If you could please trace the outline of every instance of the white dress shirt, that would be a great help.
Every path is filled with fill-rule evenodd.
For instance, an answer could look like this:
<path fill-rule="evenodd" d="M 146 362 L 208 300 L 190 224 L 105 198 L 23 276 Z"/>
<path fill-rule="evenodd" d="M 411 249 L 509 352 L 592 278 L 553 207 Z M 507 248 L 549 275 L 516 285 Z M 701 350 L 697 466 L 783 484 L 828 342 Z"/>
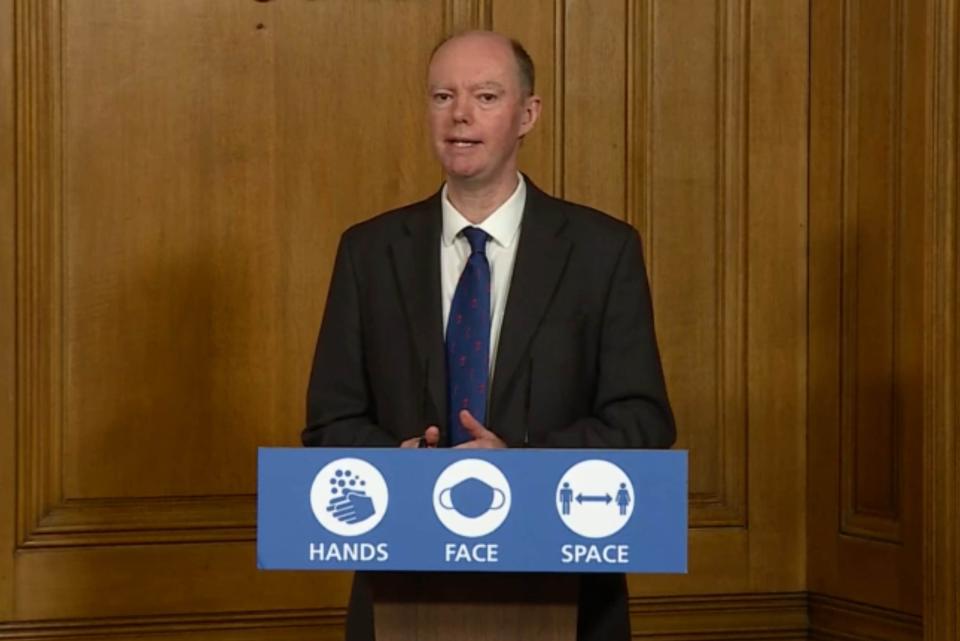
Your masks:
<path fill-rule="evenodd" d="M 460 233 L 465 227 L 474 226 L 483 230 L 491 237 L 486 246 L 486 254 L 491 273 L 491 298 L 490 361 L 489 377 L 492 381 L 502 322 L 512 275 L 526 195 L 526 186 L 522 176 L 518 173 L 518 184 L 512 195 L 480 224 L 475 225 L 465 218 L 453 205 L 448 198 L 446 184 L 442 190 L 442 229 L 440 253 L 442 306 L 444 337 L 454 292 L 471 251 L 469 243 Z"/>

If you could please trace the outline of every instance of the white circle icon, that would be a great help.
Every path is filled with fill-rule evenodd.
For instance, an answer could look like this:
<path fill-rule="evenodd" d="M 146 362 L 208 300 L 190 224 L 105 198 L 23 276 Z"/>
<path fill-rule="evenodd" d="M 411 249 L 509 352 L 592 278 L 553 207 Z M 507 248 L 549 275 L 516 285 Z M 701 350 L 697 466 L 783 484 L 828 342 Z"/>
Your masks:
<path fill-rule="evenodd" d="M 441 523 L 450 531 L 461 536 L 474 538 L 490 534 L 502 524 L 508 515 L 511 507 L 511 493 L 509 483 L 501 471 L 491 463 L 478 459 L 465 459 L 449 465 L 438 477 L 433 490 L 434 510 Z"/>
<path fill-rule="evenodd" d="M 563 523 L 575 533 L 588 538 L 602 538 L 616 534 L 629 520 L 633 511 L 635 495 L 633 486 L 628 476 L 615 464 L 601 460 L 587 460 L 576 464 L 566 471 L 557 486 L 556 499 L 557 510 Z"/>
<path fill-rule="evenodd" d="M 342 458 L 330 462 L 318 472 L 311 487 L 310 501 L 313 512 L 320 524 L 332 533 L 343 536 L 357 536 L 367 533 L 379 524 L 386 512 L 388 503 L 388 490 L 383 477 L 377 469 L 366 461 L 355 458 Z"/>

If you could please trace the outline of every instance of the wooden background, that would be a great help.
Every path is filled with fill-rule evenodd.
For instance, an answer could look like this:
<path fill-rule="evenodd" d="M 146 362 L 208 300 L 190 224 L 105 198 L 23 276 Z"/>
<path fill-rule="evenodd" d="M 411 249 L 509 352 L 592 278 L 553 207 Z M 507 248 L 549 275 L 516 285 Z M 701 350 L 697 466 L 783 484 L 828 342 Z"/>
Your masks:
<path fill-rule="evenodd" d="M 952 329 L 928 335 L 931 317 L 957 319 L 951 269 L 957 179 L 948 148 L 934 148 L 933 125 L 956 127 L 956 57 L 956 0 L 138 0 L 0 0 L 0 638 L 339 639 L 349 576 L 257 572 L 254 555 L 255 448 L 298 444 L 306 381 L 339 233 L 350 224 L 435 191 L 441 176 L 426 143 L 423 82 L 430 49 L 445 34 L 464 27 L 491 27 L 522 39 L 537 62 L 545 115 L 521 152 L 523 168 L 546 191 L 605 210 L 636 225 L 644 238 L 662 353 L 682 447 L 690 450 L 690 574 L 630 578 L 634 633 L 644 639 L 921 639 L 924 607 L 924 433 L 955 416 L 935 413 L 924 391 L 933 356 L 954 343 Z M 930 495 L 947 506 L 954 496 L 938 485 Z M 942 557 L 957 548 L 937 538 Z M 954 388 L 934 387 L 949 404 Z M 949 451 L 935 469 L 952 469 Z"/>

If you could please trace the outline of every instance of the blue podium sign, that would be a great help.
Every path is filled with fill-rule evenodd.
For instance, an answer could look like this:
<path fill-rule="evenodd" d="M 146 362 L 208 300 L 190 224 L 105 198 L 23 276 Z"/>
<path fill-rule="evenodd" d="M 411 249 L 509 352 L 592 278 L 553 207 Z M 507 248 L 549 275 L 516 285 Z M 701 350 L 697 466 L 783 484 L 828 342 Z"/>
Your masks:
<path fill-rule="evenodd" d="M 460 571 L 501 572 L 591 572 L 686 573 L 687 527 L 687 457 L 685 451 L 639 450 L 497 450 L 333 448 L 263 448 L 259 449 L 257 565 L 264 569 Z"/>

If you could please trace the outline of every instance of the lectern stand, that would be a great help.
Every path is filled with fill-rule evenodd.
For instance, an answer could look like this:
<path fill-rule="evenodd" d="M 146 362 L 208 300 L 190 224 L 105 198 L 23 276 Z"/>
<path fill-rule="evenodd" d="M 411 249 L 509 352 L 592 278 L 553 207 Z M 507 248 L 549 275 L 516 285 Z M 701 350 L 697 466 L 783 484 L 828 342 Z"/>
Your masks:
<path fill-rule="evenodd" d="M 377 641 L 572 641 L 576 639 L 577 609 L 579 578 L 571 574 L 402 573 L 378 573 L 370 573 L 374 602 L 374 621 Z"/>
<path fill-rule="evenodd" d="M 368 617 L 371 600 L 377 641 L 576 641 L 581 580 L 591 573 L 681 573 L 686 571 L 687 517 L 686 452 L 654 450 L 489 450 L 374 448 L 261 448 L 259 458 L 257 561 L 262 569 L 354 571 L 363 573 L 356 602 Z"/>

